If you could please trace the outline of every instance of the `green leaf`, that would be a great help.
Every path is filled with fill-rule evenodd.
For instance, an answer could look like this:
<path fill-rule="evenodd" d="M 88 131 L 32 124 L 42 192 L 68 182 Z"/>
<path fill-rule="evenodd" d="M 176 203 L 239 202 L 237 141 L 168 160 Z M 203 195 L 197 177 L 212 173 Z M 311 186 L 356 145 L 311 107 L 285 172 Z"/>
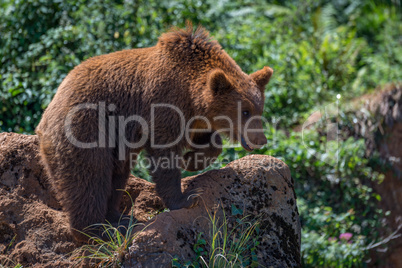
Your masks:
<path fill-rule="evenodd" d="M 243 210 L 242 210 L 238 208 L 233 204 L 231 206 L 231 214 L 234 216 L 239 215 L 243 215 Z"/>

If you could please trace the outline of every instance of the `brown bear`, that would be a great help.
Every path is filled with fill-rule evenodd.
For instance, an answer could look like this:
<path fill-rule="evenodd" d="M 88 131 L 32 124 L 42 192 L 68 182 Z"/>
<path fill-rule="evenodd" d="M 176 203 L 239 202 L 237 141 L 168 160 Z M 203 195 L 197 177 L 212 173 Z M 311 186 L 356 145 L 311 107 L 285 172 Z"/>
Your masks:
<path fill-rule="evenodd" d="M 186 29 L 174 29 L 161 35 L 156 45 L 148 48 L 125 50 L 91 58 L 76 66 L 65 78 L 44 114 L 36 130 L 40 140 L 40 153 L 47 173 L 56 194 L 69 218 L 71 230 L 78 240 L 87 240 L 79 231 L 93 224 L 107 221 L 117 223 L 121 215 L 118 211 L 120 199 L 130 173 L 132 157 L 144 149 L 150 161 L 150 171 L 158 194 L 169 209 L 189 208 L 197 204 L 197 196 L 194 192 L 182 193 L 180 167 L 195 171 L 205 168 L 221 153 L 221 133 L 229 135 L 234 141 L 239 141 L 247 151 L 263 146 L 267 141 L 262 131 L 262 116 L 264 101 L 264 89 L 273 72 L 271 68 L 266 67 L 250 75 L 245 74 L 235 62 L 208 33 L 204 28 L 199 27 L 194 31 L 190 24 Z M 181 159 L 178 165 L 168 165 L 160 159 Z M 183 129 L 191 129 L 193 133 L 183 135 Z M 195 160 L 197 155 L 202 157 L 202 161 Z"/>

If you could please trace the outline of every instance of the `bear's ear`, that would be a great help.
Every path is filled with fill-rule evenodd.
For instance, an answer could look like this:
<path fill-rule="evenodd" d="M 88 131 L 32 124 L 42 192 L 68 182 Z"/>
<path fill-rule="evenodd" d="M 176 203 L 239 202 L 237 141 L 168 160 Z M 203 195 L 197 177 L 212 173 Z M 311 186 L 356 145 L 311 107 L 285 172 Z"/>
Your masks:
<path fill-rule="evenodd" d="M 273 69 L 272 69 L 269 67 L 265 66 L 264 68 L 251 74 L 250 76 L 256 83 L 259 88 L 263 91 L 268 83 L 273 73 Z"/>
<path fill-rule="evenodd" d="M 227 92 L 231 90 L 232 89 L 232 85 L 222 70 L 218 69 L 212 70 L 208 77 L 208 84 L 210 89 L 216 94 L 222 94 Z"/>

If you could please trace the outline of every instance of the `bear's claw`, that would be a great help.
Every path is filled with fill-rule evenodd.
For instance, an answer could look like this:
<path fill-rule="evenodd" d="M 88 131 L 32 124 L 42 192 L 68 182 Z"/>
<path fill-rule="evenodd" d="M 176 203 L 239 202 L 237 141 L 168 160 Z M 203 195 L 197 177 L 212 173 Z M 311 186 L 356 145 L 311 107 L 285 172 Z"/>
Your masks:
<path fill-rule="evenodd" d="M 202 194 L 204 192 L 202 188 L 197 188 L 192 190 L 191 190 L 188 196 L 187 197 L 187 201 L 192 201 L 191 205 L 187 208 L 192 208 L 198 205 L 199 201 L 199 198 Z"/>

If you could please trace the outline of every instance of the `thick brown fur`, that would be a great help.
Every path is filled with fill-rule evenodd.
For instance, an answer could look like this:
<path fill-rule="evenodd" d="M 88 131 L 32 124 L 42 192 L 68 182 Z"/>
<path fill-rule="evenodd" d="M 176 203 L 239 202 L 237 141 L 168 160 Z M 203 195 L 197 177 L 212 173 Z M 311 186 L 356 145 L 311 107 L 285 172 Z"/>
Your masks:
<path fill-rule="evenodd" d="M 221 136 L 213 134 L 230 127 L 225 120 L 213 121 L 213 117 L 225 115 L 237 122 L 238 117 L 237 106 L 239 101 L 252 115 L 262 116 L 264 97 L 263 91 L 272 74 L 272 69 L 266 67 L 250 76 L 244 73 L 216 41 L 212 40 L 206 30 L 199 26 L 194 32 L 192 26 L 188 25 L 187 29 L 176 29 L 161 35 L 155 47 L 120 51 L 88 59 L 73 69 L 60 85 L 54 98 L 44 113 L 41 121 L 36 130 L 40 140 L 40 153 L 55 191 L 64 209 L 68 214 L 72 230 L 82 230 L 89 225 L 106 221 L 117 222 L 120 215 L 117 210 L 121 196 L 119 189 L 124 189 L 130 170 L 130 153 L 137 153 L 144 149 L 149 157 L 155 164 L 160 157 L 182 156 L 184 149 L 190 150 L 184 156 L 188 164 L 187 170 L 199 170 L 206 166 L 197 167 L 192 161 L 195 152 L 203 153 L 205 158 L 212 159 L 221 153 L 221 148 L 212 145 L 212 140 L 221 145 Z M 175 140 L 181 131 L 179 118 L 175 112 L 168 109 L 157 109 L 151 123 L 150 104 L 165 103 L 175 105 L 183 112 L 186 121 L 195 116 L 204 116 L 212 121 L 212 129 L 209 133 L 192 137 L 194 144 L 207 144 L 207 148 L 199 149 L 193 148 L 184 138 L 176 144 L 165 149 L 155 149 L 148 140 L 141 148 L 125 148 L 124 160 L 120 160 L 118 142 L 122 139 L 118 135 L 117 118 L 114 126 L 110 120 L 111 116 L 141 116 L 150 125 L 154 126 L 153 134 L 157 144 L 166 144 Z M 169 209 L 188 208 L 196 204 L 196 198 L 191 198 L 190 193 L 182 193 L 180 183 L 180 168 L 165 168 L 153 165 L 151 169 L 157 192 Z M 99 111 L 95 109 L 82 109 L 75 112 L 71 122 L 65 123 L 68 115 L 76 105 L 85 103 L 98 104 L 104 102 L 107 107 L 115 106 L 106 110 L 105 131 L 99 124 Z M 100 134 L 105 134 L 107 147 L 80 148 L 71 143 L 66 132 L 67 127 L 79 142 L 100 142 Z M 134 121 L 126 125 L 125 134 L 128 141 L 137 141 L 146 134 L 139 124 Z M 236 135 L 233 139 L 238 140 L 244 131 L 245 117 L 233 126 Z M 266 140 L 262 133 L 249 135 L 251 141 L 258 146 L 265 144 Z M 205 128 L 203 121 L 195 121 L 192 128 Z M 262 129 L 261 120 L 256 120 L 250 127 Z M 73 232 L 78 239 L 86 239 L 78 232 Z M 116 142 L 111 138 L 112 134 L 116 136 Z"/>

